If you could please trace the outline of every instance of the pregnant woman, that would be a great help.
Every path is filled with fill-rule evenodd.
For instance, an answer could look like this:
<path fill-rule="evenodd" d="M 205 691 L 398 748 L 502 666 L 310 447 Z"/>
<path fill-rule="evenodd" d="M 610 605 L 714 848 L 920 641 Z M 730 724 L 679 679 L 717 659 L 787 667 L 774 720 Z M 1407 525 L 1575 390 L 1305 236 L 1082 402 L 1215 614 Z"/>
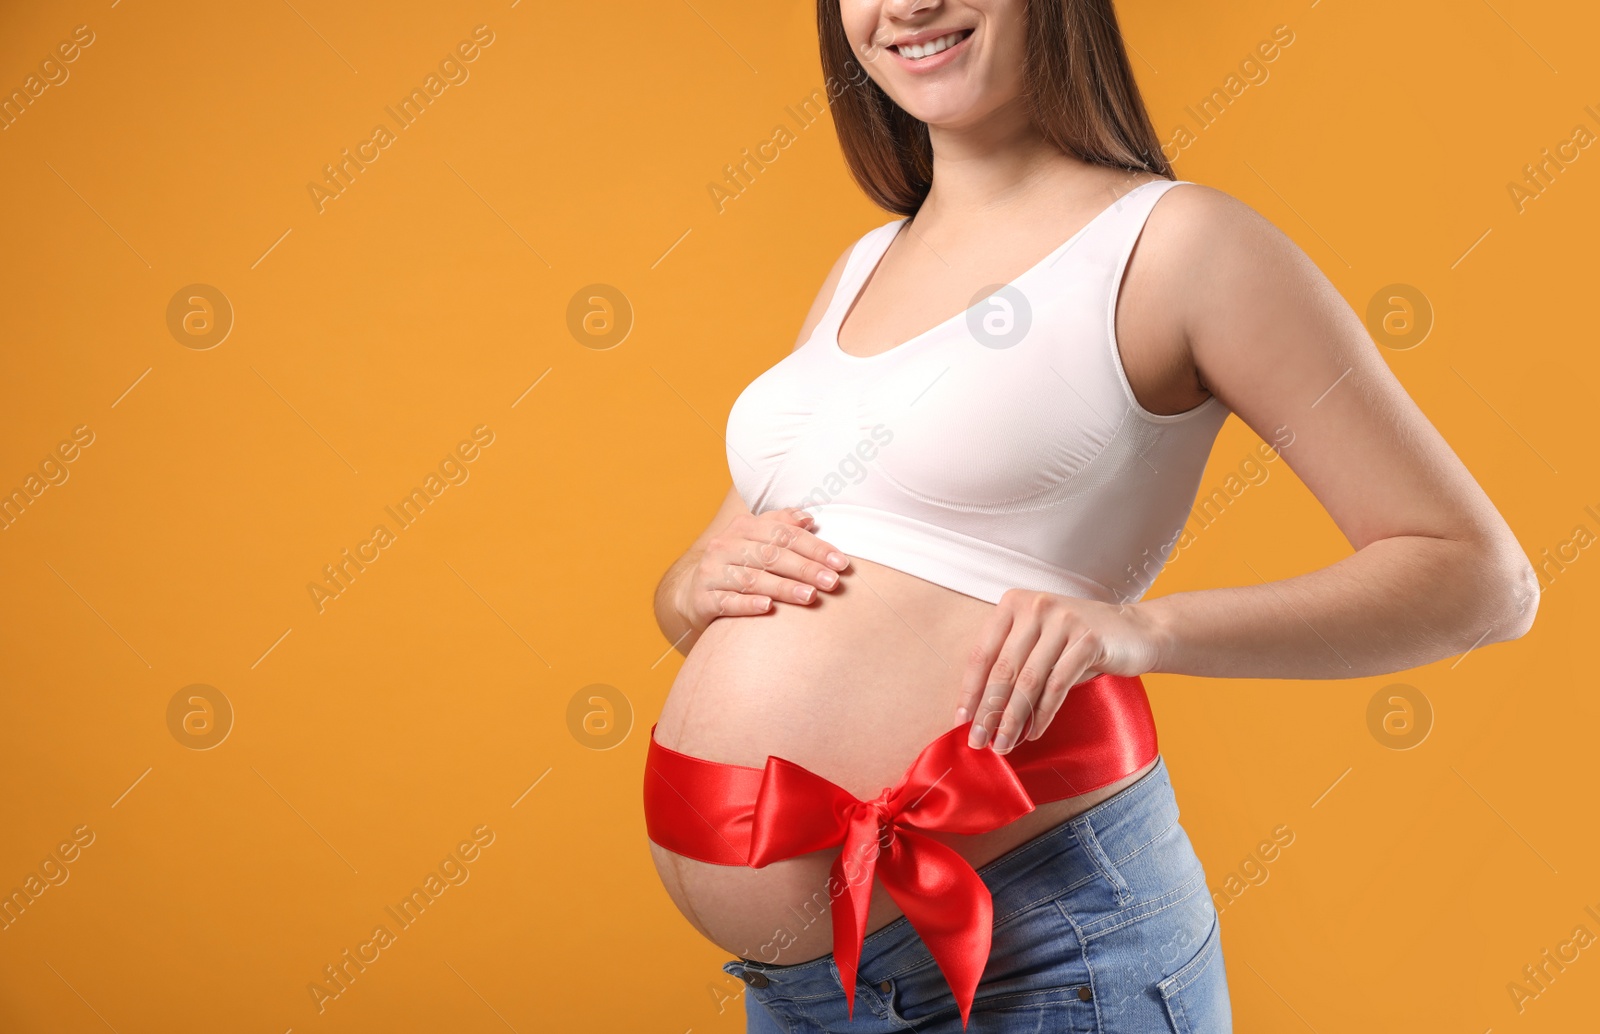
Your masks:
<path fill-rule="evenodd" d="M 744 982 L 749 1031 L 1227 1031 L 1232 1024 L 1219 924 L 1201 865 L 1182 826 L 1140 677 L 1149 671 L 1232 678 L 1352 678 L 1394 672 L 1524 634 L 1537 608 L 1536 576 L 1503 519 L 1387 368 L 1357 317 L 1305 254 L 1252 209 L 1214 189 L 1174 179 L 1135 87 L 1110 0 L 818 0 L 822 63 L 829 82 L 852 83 L 833 102 L 834 121 L 852 174 L 873 200 L 899 216 L 856 239 L 827 274 L 791 352 L 754 380 L 732 405 L 726 436 L 733 488 L 703 533 L 661 579 L 654 605 L 662 632 L 687 656 L 651 735 L 643 783 L 652 855 L 670 897 Z M 1231 411 L 1282 455 L 1354 547 L 1346 559 L 1289 579 L 1142 598 L 1180 536 L 1217 432 Z"/>

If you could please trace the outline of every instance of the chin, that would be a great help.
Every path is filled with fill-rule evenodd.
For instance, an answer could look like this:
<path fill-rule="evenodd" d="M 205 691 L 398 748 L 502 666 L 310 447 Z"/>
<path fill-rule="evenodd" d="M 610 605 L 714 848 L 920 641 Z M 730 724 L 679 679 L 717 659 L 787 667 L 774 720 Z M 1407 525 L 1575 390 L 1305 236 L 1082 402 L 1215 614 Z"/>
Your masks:
<path fill-rule="evenodd" d="M 932 127 L 949 130 L 962 130 L 975 127 L 994 114 L 997 109 L 994 105 L 980 105 L 972 101 L 958 102 L 941 99 L 937 101 L 921 104 L 901 104 L 903 108 L 914 117 Z"/>

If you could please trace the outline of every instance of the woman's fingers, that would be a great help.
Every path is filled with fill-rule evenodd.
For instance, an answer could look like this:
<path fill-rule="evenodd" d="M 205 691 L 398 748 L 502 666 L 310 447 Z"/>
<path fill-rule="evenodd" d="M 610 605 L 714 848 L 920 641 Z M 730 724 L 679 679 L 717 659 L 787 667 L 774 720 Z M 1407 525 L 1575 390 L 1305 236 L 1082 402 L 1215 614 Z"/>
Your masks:
<path fill-rule="evenodd" d="M 794 507 L 741 517 L 708 543 L 702 554 L 694 582 L 696 601 L 705 618 L 765 613 L 774 600 L 804 606 L 816 601 L 818 591 L 830 591 L 839 584 L 839 571 L 848 567 L 848 558 L 805 528 L 815 524 L 811 515 Z M 752 598 L 751 602 L 736 600 L 740 595 Z"/>
<path fill-rule="evenodd" d="M 1075 635 L 1069 634 L 1065 644 L 1049 673 L 1044 689 L 1036 705 L 1034 725 L 1026 737 L 1029 741 L 1038 739 L 1055 718 L 1071 688 L 1098 673 L 1087 670 L 1087 665 L 1094 661 L 1098 652 L 1092 631 L 1080 628 Z"/>
<path fill-rule="evenodd" d="M 1037 621 L 1040 633 L 1017 671 L 1010 697 L 995 732 L 994 748 L 997 753 L 1006 753 L 1025 738 L 1033 738 L 1048 725 L 1049 717 L 1042 713 L 1041 700 L 1047 689 L 1048 681 L 1068 645 L 1067 621 L 1058 613 Z"/>
<path fill-rule="evenodd" d="M 764 569 L 737 562 L 727 562 L 707 577 L 705 588 L 715 590 L 729 590 L 740 593 L 767 596 L 774 600 L 803 604 L 813 603 L 819 590 L 816 585 L 779 575 Z"/>
<path fill-rule="evenodd" d="M 838 572 L 848 567 L 849 559 L 831 545 L 805 529 L 787 520 L 770 520 L 764 514 L 738 527 L 732 527 L 707 550 L 722 561 L 771 571 L 779 575 L 828 589 L 837 584 Z M 772 511 L 787 516 L 791 511 Z"/>
<path fill-rule="evenodd" d="M 782 511 L 774 511 L 793 523 L 797 530 L 791 533 L 786 531 L 780 532 L 777 545 L 802 559 L 817 565 L 821 573 L 829 574 L 847 569 L 849 562 L 848 557 L 807 529 L 814 526 L 814 518 L 807 512 L 792 507 Z"/>
<path fill-rule="evenodd" d="M 1041 630 L 1039 623 L 1030 613 L 1013 617 L 1009 630 L 985 679 L 969 738 L 969 745 L 976 747 L 985 746 L 994 738 L 1008 712 L 1022 711 L 1022 718 L 1013 721 L 1025 721 L 1027 710 L 1031 705 L 1025 692 L 1015 703 L 1017 678 L 1023 674 L 1027 660 L 1040 636 Z M 1004 745 L 996 743 L 996 749 L 1004 750 L 1014 742 L 1014 737 Z"/>
<path fill-rule="evenodd" d="M 995 608 L 980 629 L 969 652 L 963 673 L 960 697 L 961 702 L 956 714 L 956 725 L 973 718 L 974 724 L 969 743 L 978 746 L 974 741 L 979 725 L 976 719 L 980 712 L 990 672 L 1010 631 L 1012 617 L 1008 607 L 1000 606 Z"/>
<path fill-rule="evenodd" d="M 1038 740 L 1056 718 L 1071 688 L 1108 671 L 1131 676 L 1151 670 L 1158 647 L 1151 644 L 1156 635 L 1132 609 L 1031 591 L 1011 590 L 1005 593 L 974 641 L 962 679 L 957 724 L 972 718 L 968 744 L 978 748 L 992 741 L 996 753 L 1007 753 L 1019 742 Z"/>
<path fill-rule="evenodd" d="M 765 613 L 771 608 L 772 599 L 765 595 L 744 593 L 726 590 L 711 590 L 708 594 L 718 617 L 747 616 Z"/>
<path fill-rule="evenodd" d="M 707 550 L 709 587 L 737 589 L 746 592 L 762 592 L 784 601 L 810 602 L 817 590 L 830 591 L 839 584 L 839 574 L 830 567 L 807 559 L 792 549 L 780 548 L 773 551 L 762 548 L 762 543 L 748 540 L 744 545 L 729 549 Z"/>

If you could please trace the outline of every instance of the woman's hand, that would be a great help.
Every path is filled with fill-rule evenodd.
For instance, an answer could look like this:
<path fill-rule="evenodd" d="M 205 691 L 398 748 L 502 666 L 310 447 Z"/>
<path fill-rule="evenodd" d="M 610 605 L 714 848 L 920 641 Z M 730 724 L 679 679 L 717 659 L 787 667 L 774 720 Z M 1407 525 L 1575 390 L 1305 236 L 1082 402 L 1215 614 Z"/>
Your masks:
<path fill-rule="evenodd" d="M 697 629 L 704 629 L 716 617 L 752 615 L 768 612 L 774 600 L 806 606 L 815 600 L 818 589 L 829 591 L 838 585 L 838 573 L 848 568 L 848 558 L 806 529 L 815 526 L 811 514 L 797 508 L 785 508 L 756 515 L 740 514 L 709 540 L 690 573 L 679 583 L 677 609 Z"/>
<path fill-rule="evenodd" d="M 1028 741 L 1039 738 L 1055 716 L 1072 686 L 1104 673 L 1137 677 L 1154 669 L 1160 652 L 1160 631 L 1138 603 L 1118 605 L 1013 588 L 1004 594 L 974 643 L 963 679 L 963 705 L 957 710 L 956 725 L 973 717 L 969 745 L 982 748 L 993 736 L 995 752 L 1007 753 L 1026 731 Z"/>

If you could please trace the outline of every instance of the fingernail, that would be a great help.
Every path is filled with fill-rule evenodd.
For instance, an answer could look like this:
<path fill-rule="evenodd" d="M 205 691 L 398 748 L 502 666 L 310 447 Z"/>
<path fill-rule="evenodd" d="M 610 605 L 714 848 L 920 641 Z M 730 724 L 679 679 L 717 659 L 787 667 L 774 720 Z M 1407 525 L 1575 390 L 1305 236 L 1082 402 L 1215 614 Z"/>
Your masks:
<path fill-rule="evenodd" d="M 820 572 L 818 578 L 824 588 L 831 588 L 838 582 L 838 576 L 834 572 L 825 570 Z"/>
<path fill-rule="evenodd" d="M 969 741 L 969 745 L 975 748 L 982 748 L 987 742 L 989 737 L 989 733 L 986 727 L 980 725 L 973 727 Z"/>
<path fill-rule="evenodd" d="M 956 720 L 957 724 L 964 722 L 968 719 L 967 709 L 964 706 L 959 708 L 956 713 Z"/>
<path fill-rule="evenodd" d="M 994 751 L 1004 753 L 1011 745 L 1011 739 L 1009 734 L 1002 732 L 996 736 L 994 744 Z"/>
<path fill-rule="evenodd" d="M 837 552 L 829 552 L 826 557 L 827 563 L 831 566 L 841 570 L 846 566 L 847 562 L 846 558 L 841 554 Z"/>
<path fill-rule="evenodd" d="M 794 594 L 799 601 L 805 603 L 811 600 L 815 590 L 810 586 L 799 586 L 794 590 Z"/>

